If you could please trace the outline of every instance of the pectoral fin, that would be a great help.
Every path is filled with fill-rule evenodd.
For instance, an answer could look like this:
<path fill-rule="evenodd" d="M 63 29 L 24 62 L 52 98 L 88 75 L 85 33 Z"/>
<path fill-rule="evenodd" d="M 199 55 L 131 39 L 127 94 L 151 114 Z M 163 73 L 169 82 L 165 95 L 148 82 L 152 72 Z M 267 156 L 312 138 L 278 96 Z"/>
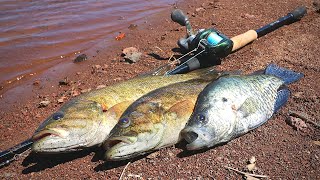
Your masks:
<path fill-rule="evenodd" d="M 129 105 L 133 103 L 133 101 L 124 101 L 122 102 L 121 102 L 117 104 L 106 110 L 106 113 L 107 121 L 113 121 L 111 120 L 115 121 L 116 124 L 118 120 L 123 113 L 129 106 Z"/>
<path fill-rule="evenodd" d="M 257 111 L 257 107 L 253 98 L 251 97 L 250 97 L 246 99 L 243 103 L 238 109 L 237 111 L 242 114 L 242 117 L 245 118 L 249 116 Z"/>
<path fill-rule="evenodd" d="M 187 99 L 187 100 L 180 101 L 172 106 L 167 112 L 172 116 L 174 116 L 176 117 L 172 119 L 178 119 L 186 117 L 189 118 L 191 115 L 193 111 L 195 104 L 195 102 Z"/>

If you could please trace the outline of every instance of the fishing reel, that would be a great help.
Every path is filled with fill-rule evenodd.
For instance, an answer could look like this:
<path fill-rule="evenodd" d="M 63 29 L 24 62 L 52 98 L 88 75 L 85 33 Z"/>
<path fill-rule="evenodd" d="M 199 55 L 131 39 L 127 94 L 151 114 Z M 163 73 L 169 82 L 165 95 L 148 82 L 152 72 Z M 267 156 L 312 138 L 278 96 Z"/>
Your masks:
<path fill-rule="evenodd" d="M 171 14 L 171 19 L 175 22 L 181 25 L 186 27 L 186 37 L 180 38 L 177 43 L 180 48 L 181 52 L 184 53 L 180 60 L 182 63 L 174 69 L 166 73 L 169 74 L 179 74 L 194 70 L 195 69 L 221 64 L 221 58 L 225 57 L 231 53 L 233 45 L 233 41 L 223 34 L 217 30 L 213 28 L 205 29 L 200 29 L 195 35 L 187 16 L 180 10 L 176 8 Z"/>

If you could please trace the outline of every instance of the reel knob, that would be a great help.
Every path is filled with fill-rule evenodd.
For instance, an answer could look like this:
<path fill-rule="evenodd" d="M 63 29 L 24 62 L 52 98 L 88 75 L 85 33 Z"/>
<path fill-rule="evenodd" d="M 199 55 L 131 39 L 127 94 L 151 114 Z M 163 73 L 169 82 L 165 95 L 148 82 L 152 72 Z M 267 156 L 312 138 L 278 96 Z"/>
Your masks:
<path fill-rule="evenodd" d="M 184 14 L 182 10 L 178 9 L 176 9 L 171 13 L 171 17 L 172 21 L 173 21 L 180 24 L 182 26 L 186 26 L 188 21 L 188 17 Z"/>

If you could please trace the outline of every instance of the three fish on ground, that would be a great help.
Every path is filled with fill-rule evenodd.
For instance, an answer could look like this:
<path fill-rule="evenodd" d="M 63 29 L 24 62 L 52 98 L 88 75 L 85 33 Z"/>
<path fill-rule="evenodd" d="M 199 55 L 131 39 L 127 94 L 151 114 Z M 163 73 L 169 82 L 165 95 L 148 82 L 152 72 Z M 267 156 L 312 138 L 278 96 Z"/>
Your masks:
<path fill-rule="evenodd" d="M 102 144 L 106 151 L 105 158 L 109 160 L 121 160 L 131 158 L 157 149 L 175 144 L 184 138 L 188 143 L 186 149 L 193 150 L 212 147 L 218 144 L 225 143 L 262 125 L 287 102 L 290 92 L 287 85 L 296 81 L 303 77 L 302 74 L 270 64 L 263 71 L 259 71 L 250 75 L 244 75 L 222 74 L 212 70 L 200 70 L 186 74 L 166 76 L 149 76 L 139 77 L 102 89 L 82 95 L 70 101 L 61 107 L 59 111 L 53 114 L 38 128 L 33 136 L 34 143 L 32 147 L 32 151 L 41 153 L 46 152 L 56 153 L 74 151 Z"/>

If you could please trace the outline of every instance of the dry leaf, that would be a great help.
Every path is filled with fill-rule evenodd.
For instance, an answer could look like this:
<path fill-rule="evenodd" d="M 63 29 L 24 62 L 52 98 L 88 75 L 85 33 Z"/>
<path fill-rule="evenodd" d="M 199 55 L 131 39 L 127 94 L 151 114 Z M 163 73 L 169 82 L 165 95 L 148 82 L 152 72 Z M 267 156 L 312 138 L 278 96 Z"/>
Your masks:
<path fill-rule="evenodd" d="M 319 146 L 320 146 L 320 141 L 313 141 L 313 143 Z"/>
<path fill-rule="evenodd" d="M 251 163 L 249 164 L 254 164 L 256 162 L 256 158 L 253 156 L 252 156 L 249 161 Z"/>
<path fill-rule="evenodd" d="M 249 171 L 253 171 L 255 169 L 256 165 L 253 163 L 254 164 L 249 164 L 248 163 L 247 168 Z"/>

